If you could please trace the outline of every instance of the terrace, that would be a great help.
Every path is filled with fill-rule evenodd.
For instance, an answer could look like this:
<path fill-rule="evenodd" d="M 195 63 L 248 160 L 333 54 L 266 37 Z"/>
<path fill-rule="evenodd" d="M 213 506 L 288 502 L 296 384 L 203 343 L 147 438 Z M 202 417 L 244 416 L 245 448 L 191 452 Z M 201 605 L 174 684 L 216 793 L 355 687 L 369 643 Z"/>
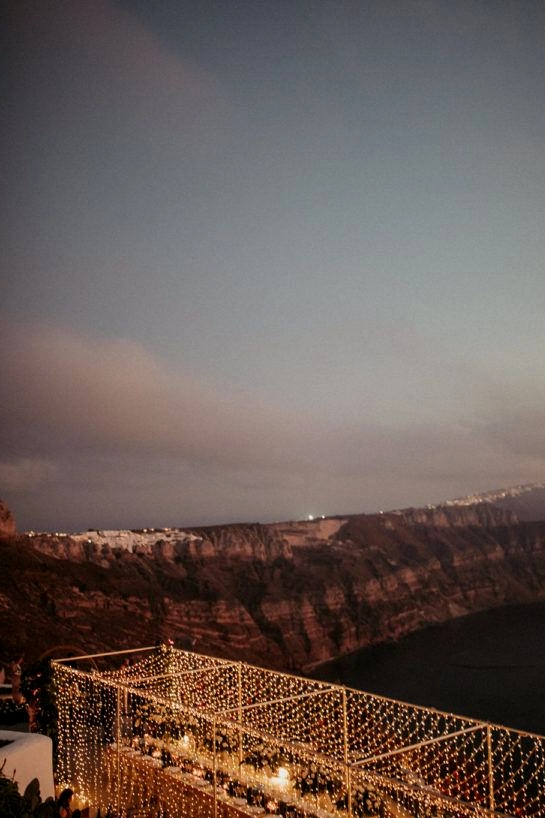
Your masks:
<path fill-rule="evenodd" d="M 221 818 L 280 815 L 290 818 L 411 818 L 507 815 L 545 818 L 545 738 L 397 701 L 323 682 L 163 646 L 52 662 L 58 710 L 58 786 L 73 788 L 81 804 L 89 803 L 120 818 Z M 123 658 L 134 654 L 134 665 L 119 667 Z"/>

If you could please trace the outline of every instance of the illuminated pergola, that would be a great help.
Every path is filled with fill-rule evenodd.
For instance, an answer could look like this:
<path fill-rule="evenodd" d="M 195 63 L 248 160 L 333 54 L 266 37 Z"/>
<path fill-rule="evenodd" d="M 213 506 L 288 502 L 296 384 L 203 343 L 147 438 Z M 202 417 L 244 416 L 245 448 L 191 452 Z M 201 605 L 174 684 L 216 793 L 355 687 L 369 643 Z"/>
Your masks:
<path fill-rule="evenodd" d="M 232 816 L 283 815 L 287 818 L 319 818 L 342 817 L 419 818 L 505 815 L 545 818 L 545 738 L 314 680 L 164 646 L 52 661 L 58 713 L 58 746 L 57 779 L 61 787 L 70 786 L 81 800 L 123 818 L 214 818 Z M 120 664 L 132 654 L 134 664 Z"/>

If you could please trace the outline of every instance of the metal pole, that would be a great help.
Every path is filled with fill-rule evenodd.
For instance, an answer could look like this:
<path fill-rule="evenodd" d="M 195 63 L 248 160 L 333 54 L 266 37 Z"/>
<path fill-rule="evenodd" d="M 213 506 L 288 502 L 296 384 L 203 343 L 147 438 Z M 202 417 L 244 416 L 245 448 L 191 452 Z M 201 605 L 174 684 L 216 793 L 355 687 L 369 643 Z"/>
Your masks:
<path fill-rule="evenodd" d="M 351 780 L 351 773 L 349 765 L 348 729 L 347 700 L 346 689 L 342 689 L 342 700 L 343 722 L 343 749 L 345 772 L 345 781 L 347 793 L 347 809 L 349 818 L 352 816 Z"/>
<path fill-rule="evenodd" d="M 239 757 L 239 771 L 242 766 L 243 760 L 243 750 L 242 727 L 242 664 L 240 661 L 237 668 L 238 676 L 238 735 Z"/>
<path fill-rule="evenodd" d="M 95 654 L 73 656 L 51 660 L 58 663 L 71 662 L 87 659 L 92 659 L 110 656 L 123 655 L 133 653 L 141 653 L 156 650 L 156 646 L 152 647 L 147 647 L 131 649 L 127 649 L 120 651 L 113 651 Z"/>
<path fill-rule="evenodd" d="M 121 728 L 121 689 L 117 687 L 116 723 L 116 762 L 117 772 L 116 779 L 117 777 L 116 791 L 117 811 L 118 815 L 121 815 L 121 807 L 120 803 L 121 797 L 121 777 L 120 772 Z"/>
<path fill-rule="evenodd" d="M 217 818 L 217 771 L 216 748 L 216 719 L 214 716 L 212 724 L 212 739 L 213 761 L 213 812 L 214 818 Z"/>
<path fill-rule="evenodd" d="M 395 750 L 378 755 L 368 756 L 355 762 L 352 766 L 360 766 L 368 763 L 372 763 L 417 749 L 451 739 L 463 735 L 469 734 L 481 730 L 483 725 L 482 724 L 475 727 L 465 729 L 439 736 L 409 745 L 401 747 Z"/>
<path fill-rule="evenodd" d="M 489 789 L 489 809 L 493 814 L 495 810 L 494 781 L 493 769 L 492 746 L 492 740 L 490 724 L 487 724 L 486 732 L 487 740 L 488 771 Z"/>
<path fill-rule="evenodd" d="M 246 710 L 258 707 L 264 704 L 270 705 L 283 703 L 300 700 L 301 699 L 309 699 L 318 696 L 331 693 L 331 690 L 321 690 L 297 694 L 290 696 L 280 697 L 273 699 L 268 699 L 264 701 L 250 704 L 242 706 L 241 710 Z M 220 711 L 223 714 L 228 714 L 235 711 L 238 707 L 236 708 L 226 708 Z"/>

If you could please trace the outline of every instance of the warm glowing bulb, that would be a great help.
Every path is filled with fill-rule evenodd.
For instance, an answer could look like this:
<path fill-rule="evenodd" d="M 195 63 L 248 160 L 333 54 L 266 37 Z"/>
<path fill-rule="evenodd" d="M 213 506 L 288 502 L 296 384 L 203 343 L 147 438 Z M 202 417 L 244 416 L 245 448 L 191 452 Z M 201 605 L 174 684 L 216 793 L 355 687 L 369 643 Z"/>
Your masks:
<path fill-rule="evenodd" d="M 288 770 L 284 767 L 280 767 L 278 770 L 278 777 L 280 782 L 282 783 L 286 783 L 289 779 L 289 774 Z"/>

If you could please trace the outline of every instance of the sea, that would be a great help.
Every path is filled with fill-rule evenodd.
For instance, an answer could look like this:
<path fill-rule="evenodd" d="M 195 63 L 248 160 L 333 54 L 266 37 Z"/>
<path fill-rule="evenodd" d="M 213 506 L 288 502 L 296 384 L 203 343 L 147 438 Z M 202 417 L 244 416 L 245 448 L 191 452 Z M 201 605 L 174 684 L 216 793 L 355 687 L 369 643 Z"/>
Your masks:
<path fill-rule="evenodd" d="M 456 619 L 444 624 L 431 626 L 399 640 L 359 651 L 322 666 L 311 675 L 357 689 L 545 736 L 545 602 L 526 605 L 504 607 Z"/>

